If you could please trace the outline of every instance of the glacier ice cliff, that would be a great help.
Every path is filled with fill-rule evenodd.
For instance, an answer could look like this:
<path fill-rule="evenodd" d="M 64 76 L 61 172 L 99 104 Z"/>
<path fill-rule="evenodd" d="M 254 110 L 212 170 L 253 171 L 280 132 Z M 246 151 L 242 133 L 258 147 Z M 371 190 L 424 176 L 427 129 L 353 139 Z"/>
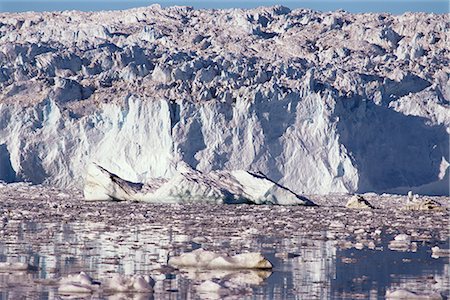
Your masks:
<path fill-rule="evenodd" d="M 96 12 L 0 13 L 0 181 L 22 181 L 66 187 L 82 187 L 87 168 L 93 161 L 130 182 L 145 182 L 157 177 L 170 178 L 176 174 L 173 162 L 181 161 L 202 172 L 243 170 L 261 174 L 298 194 L 324 194 L 336 192 L 405 192 L 412 189 L 415 193 L 449 195 L 450 82 L 447 15 L 408 13 L 397 16 L 386 14 L 352 14 L 342 11 L 323 13 L 302 9 L 291 10 L 280 6 L 243 10 L 197 10 L 187 7 L 163 7 L 153 6 L 122 11 Z"/>

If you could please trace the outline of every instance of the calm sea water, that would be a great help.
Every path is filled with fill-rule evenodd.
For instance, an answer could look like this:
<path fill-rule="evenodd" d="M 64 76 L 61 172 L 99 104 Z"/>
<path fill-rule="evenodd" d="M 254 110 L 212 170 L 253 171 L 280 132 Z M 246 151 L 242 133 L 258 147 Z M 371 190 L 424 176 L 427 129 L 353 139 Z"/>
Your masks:
<path fill-rule="evenodd" d="M 196 287 L 205 280 L 225 280 L 239 277 L 242 285 L 250 289 L 245 292 L 230 289 L 226 295 L 215 295 L 220 298 L 226 297 L 240 299 L 376 299 L 384 297 L 387 289 L 439 290 L 445 296 L 449 297 L 449 258 L 431 258 L 431 243 L 419 242 L 415 251 L 394 251 L 389 249 L 388 244 L 393 237 L 384 233 L 375 239 L 376 248 L 372 249 L 365 247 L 359 250 L 353 247 L 342 245 L 342 241 L 327 238 L 329 232 L 322 230 L 307 233 L 301 232 L 290 237 L 273 235 L 267 236 L 248 228 L 236 228 L 224 233 L 202 235 L 201 228 L 191 227 L 189 221 L 166 224 L 156 222 L 143 225 L 117 226 L 100 222 L 46 222 L 38 223 L 31 221 L 9 222 L 0 240 L 0 261 L 15 261 L 28 262 L 39 267 L 36 271 L 0 273 L 0 299 L 56 299 L 65 298 L 58 294 L 56 280 L 62 276 L 84 271 L 97 279 L 105 278 L 115 273 L 128 274 L 148 274 L 157 280 L 153 294 L 127 294 L 121 298 L 116 295 L 75 295 L 71 299 L 161 299 L 214 298 L 212 294 L 204 295 L 196 293 Z M 261 252 L 275 265 L 271 272 L 244 271 L 222 272 L 198 270 L 176 270 L 164 267 L 169 256 L 191 251 L 200 247 L 230 254 L 251 251 Z M 448 247 L 448 240 L 440 247 Z M 244 236 L 241 230 L 248 230 Z"/>

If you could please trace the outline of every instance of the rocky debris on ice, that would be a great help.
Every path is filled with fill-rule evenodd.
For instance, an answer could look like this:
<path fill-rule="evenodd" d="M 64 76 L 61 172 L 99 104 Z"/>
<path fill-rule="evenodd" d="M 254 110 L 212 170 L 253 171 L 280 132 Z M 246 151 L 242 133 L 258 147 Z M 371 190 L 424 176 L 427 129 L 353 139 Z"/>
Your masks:
<path fill-rule="evenodd" d="M 418 195 L 413 195 L 412 191 L 409 191 L 407 197 L 407 202 L 405 206 L 404 207 L 405 210 L 434 211 L 442 211 L 447 209 L 440 204 L 440 203 L 435 200 L 427 198 L 428 199 L 420 199 Z"/>
<path fill-rule="evenodd" d="M 404 289 L 399 289 L 397 290 L 387 290 L 386 293 L 386 299 L 397 300 L 403 299 L 404 300 L 439 300 L 444 299 L 441 294 L 431 291 L 412 291 Z"/>
<path fill-rule="evenodd" d="M 409 210 L 431 211 L 442 211 L 447 209 L 441 205 L 438 201 L 431 199 L 422 199 L 424 200 L 419 200 L 414 202 L 408 203 L 405 205 L 404 209 Z"/>
<path fill-rule="evenodd" d="M 360 195 L 353 195 L 346 204 L 347 209 L 348 208 L 357 209 L 371 209 L 375 208 L 362 196 Z"/>
<path fill-rule="evenodd" d="M 145 184 L 126 181 L 96 164 L 92 164 L 88 167 L 84 190 L 85 200 L 124 200 L 171 203 L 204 201 L 216 203 L 244 203 L 290 205 L 314 205 L 314 203 L 306 198 L 298 195 L 263 176 L 244 171 L 221 171 L 205 173 L 193 169 L 181 162 L 176 168 L 177 172 L 171 179 L 154 179 Z"/>
<path fill-rule="evenodd" d="M 341 11 L 323 13 L 306 9 L 290 9 L 279 6 L 252 9 L 208 10 L 153 5 L 124 11 L 82 12 L 0 13 L 0 181 L 27 181 L 81 189 L 86 166 L 94 160 L 122 178 L 137 182 L 146 182 L 154 178 L 171 178 L 175 171 L 170 166 L 172 158 L 176 156 L 197 170 L 208 173 L 214 170 L 247 170 L 264 173 L 267 177 L 298 194 L 359 193 L 370 191 L 403 193 L 411 189 L 430 195 L 448 195 L 450 108 L 449 45 L 447 14 L 408 13 L 401 15 L 377 14 L 353 14 Z"/>
<path fill-rule="evenodd" d="M 272 265 L 266 258 L 259 253 L 254 252 L 238 254 L 233 256 L 223 255 L 213 252 L 204 250 L 200 248 L 188 253 L 185 253 L 179 256 L 169 258 L 169 265 L 181 268 L 218 269 L 271 269 Z"/>

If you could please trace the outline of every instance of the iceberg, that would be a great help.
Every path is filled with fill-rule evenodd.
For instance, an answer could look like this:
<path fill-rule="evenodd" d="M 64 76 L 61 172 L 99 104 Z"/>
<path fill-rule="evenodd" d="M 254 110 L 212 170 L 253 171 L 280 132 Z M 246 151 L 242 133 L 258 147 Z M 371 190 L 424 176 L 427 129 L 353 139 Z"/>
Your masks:
<path fill-rule="evenodd" d="M 173 203 L 198 202 L 204 202 L 232 204 L 240 204 L 244 203 L 255 204 L 300 205 L 311 206 L 315 205 L 311 200 L 299 195 L 261 175 L 242 170 L 230 171 L 216 171 L 205 173 L 194 169 L 183 163 L 177 163 L 175 175 L 168 179 L 156 178 L 146 183 L 136 183 L 125 180 L 93 162 L 88 168 L 84 189 L 85 200 L 92 201 L 124 200 L 135 201 Z"/>

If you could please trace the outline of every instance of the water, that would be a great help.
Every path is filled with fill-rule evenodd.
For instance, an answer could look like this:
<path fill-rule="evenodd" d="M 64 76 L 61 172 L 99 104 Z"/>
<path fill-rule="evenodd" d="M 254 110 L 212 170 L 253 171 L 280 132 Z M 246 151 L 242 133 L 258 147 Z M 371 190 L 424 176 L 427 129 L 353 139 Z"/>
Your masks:
<path fill-rule="evenodd" d="M 7 218 L 0 233 L 0 261 L 14 261 L 27 262 L 38 267 L 35 271 L 0 273 L 0 299 L 58 299 L 65 298 L 57 292 L 57 280 L 64 276 L 84 271 L 96 279 L 102 280 L 118 273 L 130 275 L 139 274 L 151 275 L 156 282 L 153 294 L 100 295 L 77 295 L 74 299 L 173 299 L 198 298 L 261 299 L 373 299 L 384 298 L 387 290 L 406 289 L 414 291 L 435 291 L 448 298 L 450 287 L 448 257 L 431 258 L 431 247 L 438 246 L 443 249 L 449 247 L 448 228 L 448 212 L 406 212 L 393 209 L 381 209 L 370 211 L 349 210 L 338 206 L 314 207 L 288 207 L 237 205 L 154 205 L 134 203 L 87 203 L 72 199 L 28 200 L 16 201 L 4 199 L 2 208 Z M 252 251 L 260 252 L 271 261 L 274 266 L 272 271 L 250 271 L 178 270 L 167 266 L 168 257 L 191 251 L 198 248 L 230 254 Z M 202 294 L 197 292 L 197 287 L 206 280 L 221 282 L 240 282 L 218 294 Z M 412 240 L 405 251 L 391 250 L 390 243 L 398 233 L 406 233 Z"/>

